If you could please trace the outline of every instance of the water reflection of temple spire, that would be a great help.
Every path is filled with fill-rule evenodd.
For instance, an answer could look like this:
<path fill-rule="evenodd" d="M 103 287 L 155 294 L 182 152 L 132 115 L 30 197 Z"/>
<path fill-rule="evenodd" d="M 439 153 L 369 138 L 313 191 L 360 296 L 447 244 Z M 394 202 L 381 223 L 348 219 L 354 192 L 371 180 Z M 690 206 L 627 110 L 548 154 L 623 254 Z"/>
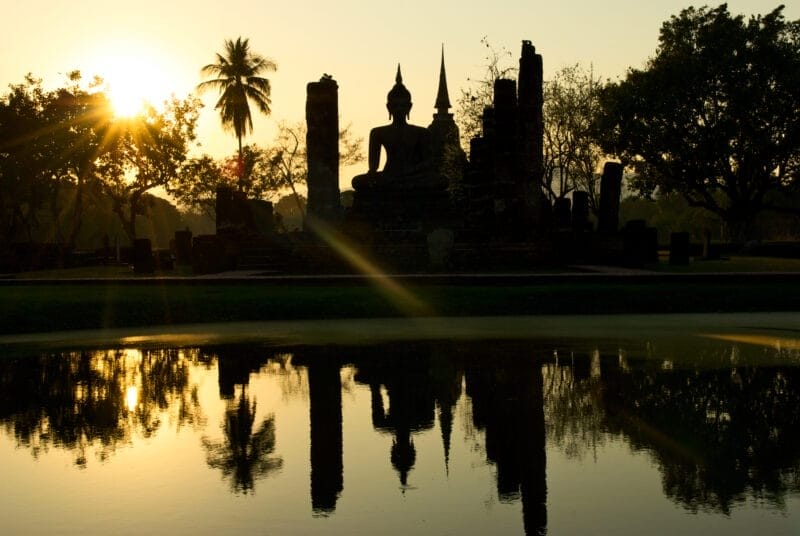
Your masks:
<path fill-rule="evenodd" d="M 446 356 L 434 354 L 431 360 L 431 379 L 438 412 L 438 417 L 443 449 L 445 472 L 449 477 L 449 466 L 451 446 L 451 440 L 454 418 L 454 409 L 462 393 L 464 377 L 462 369 L 454 364 L 453 360 Z"/>
<path fill-rule="evenodd" d="M 449 459 L 450 453 L 453 418 L 452 405 L 440 405 L 439 418 L 444 454 L 445 471 L 449 477 Z"/>

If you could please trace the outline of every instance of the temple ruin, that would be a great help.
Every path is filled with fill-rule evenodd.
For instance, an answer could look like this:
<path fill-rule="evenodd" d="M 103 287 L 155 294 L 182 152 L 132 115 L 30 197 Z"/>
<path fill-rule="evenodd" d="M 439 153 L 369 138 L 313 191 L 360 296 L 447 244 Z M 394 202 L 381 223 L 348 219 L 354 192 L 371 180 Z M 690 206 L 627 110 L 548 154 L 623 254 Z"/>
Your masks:
<path fill-rule="evenodd" d="M 413 104 L 411 91 L 403 84 L 401 65 L 397 66 L 394 84 L 386 95 L 390 124 L 373 128 L 369 136 L 367 171 L 352 178 L 353 204 L 345 209 L 340 202 L 338 84 L 329 74 L 307 85 L 306 115 L 307 129 L 308 204 L 304 231 L 288 237 L 248 237 L 216 250 L 233 251 L 234 259 L 226 265 L 237 265 L 257 248 L 266 256 L 287 258 L 283 270 L 301 272 L 332 272 L 353 270 L 351 259 L 355 255 L 387 271 L 406 272 L 518 269 L 591 261 L 634 264 L 650 261 L 657 250 L 653 231 L 634 221 L 619 230 L 619 201 L 621 193 L 622 165 L 608 162 L 603 170 L 596 231 L 591 219 L 588 192 L 574 191 L 571 197 L 550 201 L 542 188 L 544 171 L 543 60 L 530 41 L 522 41 L 517 80 L 497 79 L 494 83 L 493 102 L 482 112 L 482 134 L 469 141 L 469 159 L 461 146 L 459 130 L 451 112 L 443 48 L 433 118 L 427 128 L 407 122 Z M 222 235 L 230 236 L 231 221 L 251 231 L 257 227 L 242 212 L 243 202 L 219 202 Z M 349 253 L 342 254 L 342 244 L 348 244 Z M 231 192 L 221 192 L 223 200 L 231 197 Z"/>

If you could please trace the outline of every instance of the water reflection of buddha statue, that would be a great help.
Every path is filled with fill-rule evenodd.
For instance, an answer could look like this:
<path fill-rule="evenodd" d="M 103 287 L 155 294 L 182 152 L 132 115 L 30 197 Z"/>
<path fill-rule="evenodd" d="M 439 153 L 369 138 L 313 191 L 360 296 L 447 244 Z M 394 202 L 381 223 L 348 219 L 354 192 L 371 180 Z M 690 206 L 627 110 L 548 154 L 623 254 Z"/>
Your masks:
<path fill-rule="evenodd" d="M 395 84 L 387 96 L 387 107 L 392 124 L 371 129 L 369 140 L 368 157 L 368 173 L 354 177 L 352 184 L 355 191 L 365 193 L 411 189 L 442 190 L 446 187 L 445 180 L 431 169 L 430 136 L 426 128 L 408 124 L 407 119 L 412 106 L 410 91 L 403 85 L 399 64 Z M 380 161 L 381 147 L 386 151 L 386 162 L 383 170 L 378 171 Z"/>

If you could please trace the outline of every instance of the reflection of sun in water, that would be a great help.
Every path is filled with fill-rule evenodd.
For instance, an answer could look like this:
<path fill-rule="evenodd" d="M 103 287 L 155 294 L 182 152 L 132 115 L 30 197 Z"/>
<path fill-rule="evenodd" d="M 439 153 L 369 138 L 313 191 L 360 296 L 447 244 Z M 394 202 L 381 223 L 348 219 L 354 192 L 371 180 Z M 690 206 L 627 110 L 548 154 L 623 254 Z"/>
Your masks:
<path fill-rule="evenodd" d="M 175 89 L 169 75 L 169 70 L 155 52 L 130 45 L 118 45 L 120 46 L 106 48 L 103 56 L 98 57 L 92 66 L 91 75 L 97 74 L 102 78 L 116 115 L 130 117 L 142 111 L 147 103 L 159 108 Z"/>
<path fill-rule="evenodd" d="M 129 411 L 134 411 L 138 404 L 138 387 L 134 386 L 129 386 L 126 391 L 125 399 L 126 405 Z"/>

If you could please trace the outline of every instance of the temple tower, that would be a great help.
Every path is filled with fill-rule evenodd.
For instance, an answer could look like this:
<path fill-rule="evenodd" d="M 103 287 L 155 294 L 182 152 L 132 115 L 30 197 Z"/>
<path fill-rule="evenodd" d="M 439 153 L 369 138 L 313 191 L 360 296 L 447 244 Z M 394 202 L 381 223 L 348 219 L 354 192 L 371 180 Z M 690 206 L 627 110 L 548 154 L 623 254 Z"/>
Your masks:
<path fill-rule="evenodd" d="M 466 156 L 460 145 L 460 136 L 458 127 L 453 118 L 453 114 L 448 111 L 451 107 L 447 85 L 444 55 L 444 48 L 442 48 L 438 89 L 435 104 L 436 113 L 433 114 L 433 120 L 428 129 L 430 133 L 432 163 L 435 171 L 447 179 L 448 186 L 452 190 L 460 186 L 466 163 Z"/>

